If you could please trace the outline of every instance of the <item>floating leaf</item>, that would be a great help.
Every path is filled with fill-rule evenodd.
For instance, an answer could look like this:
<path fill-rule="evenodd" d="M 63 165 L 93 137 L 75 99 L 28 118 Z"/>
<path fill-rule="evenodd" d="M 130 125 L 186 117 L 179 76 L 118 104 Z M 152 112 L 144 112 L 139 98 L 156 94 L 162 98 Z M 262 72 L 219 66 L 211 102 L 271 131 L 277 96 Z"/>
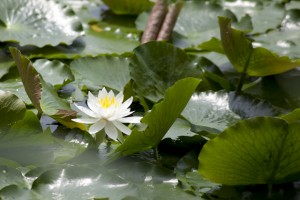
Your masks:
<path fill-rule="evenodd" d="M 151 1 L 147 0 L 138 0 L 140 1 L 132 0 L 103 0 L 104 3 L 108 6 L 109 6 L 112 11 L 117 14 L 132 14 L 130 15 L 138 14 L 149 9 L 153 4 Z"/>
<path fill-rule="evenodd" d="M 184 37 L 182 38 L 175 38 L 174 42 L 176 46 L 185 47 L 189 47 L 193 46 L 195 47 L 201 43 L 208 40 L 213 37 L 219 37 L 218 29 L 219 29 L 217 21 L 217 16 L 229 16 L 227 12 L 218 4 L 209 2 L 201 1 L 187 1 L 184 5 L 177 20 L 176 26 L 175 26 L 174 30 L 178 33 Z"/>
<path fill-rule="evenodd" d="M 4 166 L 0 166 L 0 190 L 5 187 L 13 184 L 18 185 L 26 186 L 26 183 L 22 176 L 21 172 L 13 168 Z"/>
<path fill-rule="evenodd" d="M 253 48 L 251 42 L 244 36 L 243 32 L 231 28 L 231 27 L 229 18 L 219 17 L 219 23 L 221 31 L 221 39 L 225 53 L 232 64 L 239 72 L 243 72 L 246 66 L 246 73 L 251 76 L 264 76 L 281 73 L 300 66 L 300 60 L 291 61 L 287 56 L 280 57 L 264 48 L 260 47 L 256 48 Z"/>
<path fill-rule="evenodd" d="M 238 121 L 240 117 L 230 109 L 230 104 L 228 94 L 223 91 L 218 92 L 206 92 L 193 94 L 191 98 L 186 107 L 182 113 L 183 116 L 187 119 L 193 124 L 202 127 L 203 130 L 218 132 L 222 131 L 230 125 L 231 125 Z"/>
<path fill-rule="evenodd" d="M 0 4 L 0 19 L 3 24 L 0 28 L 0 41 L 11 41 L 20 43 L 21 46 L 30 45 L 34 45 L 40 47 L 47 45 L 51 45 L 54 46 L 60 43 L 71 44 L 78 36 L 82 35 L 82 30 L 81 25 L 74 13 L 74 12 L 67 7 L 59 4 L 54 1 L 40 0 L 3 0 Z"/>
<path fill-rule="evenodd" d="M 130 136 L 126 138 L 125 142 L 116 149 L 114 153 L 119 154 L 124 156 L 140 151 L 146 150 L 153 147 L 156 147 L 185 107 L 190 97 L 196 88 L 200 81 L 200 80 L 193 78 L 187 78 L 178 81 L 171 87 L 166 91 L 165 98 L 159 103 L 154 106 L 151 112 L 146 115 L 141 122 L 147 124 L 147 129 L 141 132 L 135 129 Z"/>
<path fill-rule="evenodd" d="M 250 16 L 251 22 L 253 26 L 253 32 L 257 33 L 257 32 L 261 33 L 271 29 L 276 29 L 280 24 L 284 16 L 285 12 L 284 6 L 280 3 L 275 1 L 265 1 L 261 0 L 251 1 L 239 2 L 239 0 L 235 0 L 231 1 L 223 0 L 223 1 L 222 5 L 224 9 L 228 9 L 234 13 L 239 19 L 241 19 L 246 16 Z"/>
<path fill-rule="evenodd" d="M 163 42 L 150 42 L 140 46 L 136 48 L 132 57 L 130 65 L 130 70 L 132 78 L 136 84 L 136 89 L 139 94 L 148 98 L 153 101 L 157 101 L 161 99 L 166 90 L 178 80 L 182 79 L 186 77 L 197 77 L 201 74 L 201 70 L 196 68 L 193 64 L 189 59 L 187 54 L 182 50 L 173 46 L 173 45 Z"/>
<path fill-rule="evenodd" d="M 219 135 L 205 144 L 199 155 L 199 171 L 203 176 L 211 181 L 227 185 L 271 184 L 280 183 L 299 180 L 300 176 L 300 156 L 298 152 L 300 151 L 299 123 L 287 124 L 287 122 L 281 119 L 266 117 L 259 117 L 238 122 L 237 124 L 227 129 Z"/>
<path fill-rule="evenodd" d="M 33 65 L 37 71 L 43 78 L 44 80 L 54 86 L 60 87 L 65 84 L 73 80 L 74 78 L 70 70 L 67 65 L 57 60 L 49 61 L 51 60 L 43 59 L 39 59 L 34 62 Z"/>
<path fill-rule="evenodd" d="M 98 88 L 102 86 L 108 87 L 120 91 L 122 91 L 124 87 L 130 79 L 129 70 L 129 66 L 128 59 L 123 57 L 111 56 L 101 56 L 94 58 L 88 57 L 75 60 L 69 65 L 74 75 L 76 80 L 85 85 L 89 88 Z"/>
<path fill-rule="evenodd" d="M 280 29 L 276 29 L 267 33 L 259 35 L 258 36 L 254 38 L 257 45 L 260 45 L 273 51 L 280 54 L 287 55 L 291 57 L 299 58 L 300 44 L 299 42 L 300 40 L 298 33 L 300 29 L 300 17 L 299 15 L 300 9 L 291 9 L 286 12 L 286 15 L 282 22 L 280 26 Z"/>

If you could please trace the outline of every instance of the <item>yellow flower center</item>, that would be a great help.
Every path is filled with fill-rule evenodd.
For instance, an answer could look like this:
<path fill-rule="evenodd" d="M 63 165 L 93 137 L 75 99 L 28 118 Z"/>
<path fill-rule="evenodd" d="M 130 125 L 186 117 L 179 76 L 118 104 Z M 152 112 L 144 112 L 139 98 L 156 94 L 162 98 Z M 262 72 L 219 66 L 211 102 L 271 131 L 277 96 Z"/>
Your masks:
<path fill-rule="evenodd" d="M 100 105 L 104 108 L 108 108 L 112 105 L 115 105 L 116 108 L 118 105 L 117 101 L 116 103 L 115 101 L 115 97 L 109 98 L 107 95 L 106 97 L 99 100 Z"/>

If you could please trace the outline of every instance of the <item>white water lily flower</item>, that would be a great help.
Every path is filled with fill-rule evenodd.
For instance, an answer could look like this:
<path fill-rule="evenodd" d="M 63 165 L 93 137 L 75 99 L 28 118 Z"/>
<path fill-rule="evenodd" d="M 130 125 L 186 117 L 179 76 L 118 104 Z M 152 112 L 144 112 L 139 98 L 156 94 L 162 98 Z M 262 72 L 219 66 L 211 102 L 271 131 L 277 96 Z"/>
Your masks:
<path fill-rule="evenodd" d="M 128 135 L 131 133 L 131 130 L 126 126 L 122 123 L 139 123 L 141 118 L 136 116 L 126 117 L 134 112 L 128 107 L 132 104 L 133 97 L 130 98 L 123 102 L 124 95 L 121 91 L 116 97 L 113 92 L 114 91 L 107 92 L 105 88 L 104 88 L 98 92 L 98 97 L 96 97 L 91 93 L 89 91 L 87 102 L 88 108 L 74 104 L 77 108 L 88 116 L 88 118 L 77 118 L 72 120 L 79 123 L 88 124 L 92 124 L 88 130 L 90 134 L 94 134 L 98 132 L 104 128 L 105 132 L 106 132 L 107 136 L 117 141 L 118 135 L 118 130 Z"/>

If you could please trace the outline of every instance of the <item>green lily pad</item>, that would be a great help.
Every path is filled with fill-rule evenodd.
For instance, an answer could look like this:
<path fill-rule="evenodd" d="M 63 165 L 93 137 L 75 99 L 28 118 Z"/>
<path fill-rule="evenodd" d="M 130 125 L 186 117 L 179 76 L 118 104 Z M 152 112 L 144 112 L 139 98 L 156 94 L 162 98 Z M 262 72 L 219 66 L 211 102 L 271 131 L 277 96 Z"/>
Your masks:
<path fill-rule="evenodd" d="M 300 177 L 300 159 L 299 155 L 300 145 L 300 139 L 299 134 L 300 123 L 295 123 L 289 124 L 284 120 L 276 118 L 264 117 L 259 117 L 238 122 L 237 124 L 227 129 L 219 135 L 205 144 L 199 155 L 199 172 L 207 179 L 211 181 L 227 185 L 271 184 L 282 183 L 292 181 L 297 181 Z"/>
<path fill-rule="evenodd" d="M 225 53 L 232 64 L 239 72 L 244 72 L 251 76 L 264 76 L 276 74 L 284 72 L 300 66 L 300 60 L 291 60 L 286 56 L 281 57 L 275 54 L 264 48 L 260 47 L 254 48 L 249 40 L 245 36 L 242 32 L 231 28 L 230 22 L 230 18 L 219 17 L 219 21 L 221 32 L 221 39 Z"/>
<path fill-rule="evenodd" d="M 20 78 L 15 78 L 17 79 L 11 78 L 13 79 L 10 79 L 0 82 L 0 86 L 1 90 L 5 91 L 10 92 L 15 95 L 22 100 L 25 104 L 30 105 L 32 105 L 32 103 L 27 94 L 25 90 L 22 82 Z"/>
<path fill-rule="evenodd" d="M 12 1 L 8 0 L 3 0 L 0 4 L 0 19 L 2 23 L 0 27 L 0 41 L 11 41 L 20 43 L 21 46 L 30 45 L 41 47 L 48 45 L 56 46 L 61 43 L 67 44 L 71 44 L 73 40 L 83 34 L 81 25 L 77 18 L 74 14 L 72 10 L 53 1 L 39 0 L 16 0 Z"/>
<path fill-rule="evenodd" d="M 131 59 L 130 66 L 130 73 L 132 78 L 136 84 L 135 90 L 136 90 L 138 94 L 156 102 L 162 98 L 166 90 L 178 80 L 182 79 L 186 77 L 199 77 L 202 72 L 193 64 L 186 53 L 182 50 L 173 46 L 173 45 L 163 42 L 148 42 L 148 43 L 141 45 L 135 49 L 134 54 Z"/>
<path fill-rule="evenodd" d="M 51 61 L 46 59 L 37 59 L 33 64 L 33 66 L 37 71 L 43 78 L 44 80 L 54 86 L 59 87 L 73 80 L 74 78 L 68 66 L 60 61 L 56 60 Z"/>
<path fill-rule="evenodd" d="M 20 171 L 17 170 L 13 168 L 4 166 L 1 166 L 0 169 L 0 190 L 5 187 L 13 184 L 18 185 L 26 186 L 26 183 Z"/>
<path fill-rule="evenodd" d="M 258 33 L 262 33 L 266 31 L 271 29 L 275 29 L 280 25 L 285 13 L 285 11 L 284 6 L 279 3 L 280 2 L 272 1 L 261 0 L 249 1 L 243 1 L 235 0 L 231 1 L 223 0 L 222 4 L 223 8 L 231 10 L 236 16 L 240 19 L 246 15 L 246 14 L 250 16 L 253 27 L 253 32 Z"/>
<path fill-rule="evenodd" d="M 86 86 L 91 89 L 95 88 L 99 88 L 102 86 L 108 87 L 120 91 L 122 91 L 124 87 L 130 79 L 129 70 L 129 63 L 128 58 L 123 57 L 119 56 L 101 56 L 94 58 L 88 57 L 75 60 L 69 65 L 75 77 L 75 80 L 81 84 Z"/>
<path fill-rule="evenodd" d="M 205 92 L 193 94 L 190 100 L 185 108 L 181 114 L 193 124 L 201 127 L 205 130 L 211 131 L 218 132 L 222 131 L 229 126 L 237 122 L 241 118 L 231 110 L 230 111 L 230 106 L 229 97 L 227 93 L 223 91 L 218 92 Z"/>
<path fill-rule="evenodd" d="M 132 0 L 102 0 L 114 13 L 119 14 L 128 14 L 133 15 L 138 14 L 149 9 L 153 6 L 153 2 L 152 2 L 148 0 L 138 0 L 140 1 Z"/>
<path fill-rule="evenodd" d="M 300 28 L 299 21 L 300 23 L 300 14 L 299 16 L 300 9 L 292 9 L 287 11 L 286 15 L 281 24 L 280 28 L 262 35 L 259 35 L 253 39 L 255 39 L 255 44 L 258 45 L 262 46 L 282 55 L 287 55 L 291 57 L 298 58 L 300 57 L 299 55 L 300 47 L 299 49 L 300 43 L 300 38 L 298 34 L 297 33 L 299 32 Z"/>
<path fill-rule="evenodd" d="M 31 190 L 27 188 L 22 187 L 18 185 L 11 185 L 6 187 L 1 190 L 0 189 L 0 194 L 3 199 L 8 199 L 21 200 L 28 199 L 43 200 L 44 198 L 38 194 Z"/>
<path fill-rule="evenodd" d="M 177 20 L 176 26 L 173 30 L 180 34 L 184 38 L 175 38 L 174 43 L 181 47 L 189 47 L 193 46 L 195 47 L 201 43 L 208 40 L 213 37 L 219 37 L 217 18 L 219 16 L 230 16 L 219 4 L 202 1 L 187 1 L 184 5 Z M 177 40 L 183 40 L 181 41 L 175 41 Z"/>

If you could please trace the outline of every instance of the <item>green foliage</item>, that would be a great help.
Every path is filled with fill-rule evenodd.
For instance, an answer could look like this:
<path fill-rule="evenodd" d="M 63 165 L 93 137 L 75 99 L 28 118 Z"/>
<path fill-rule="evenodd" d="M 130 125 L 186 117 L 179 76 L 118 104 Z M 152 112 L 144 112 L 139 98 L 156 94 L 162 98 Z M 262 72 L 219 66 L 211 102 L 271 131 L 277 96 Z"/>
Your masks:
<path fill-rule="evenodd" d="M 230 18 L 219 17 L 219 21 L 221 32 L 221 39 L 225 53 L 232 64 L 237 70 L 237 71 L 246 73 L 251 76 L 264 76 L 281 73 L 287 71 L 296 67 L 300 65 L 300 60 L 291 61 L 287 56 L 280 57 L 266 49 L 261 47 L 253 48 L 251 43 L 245 36 L 242 32 L 231 28 L 230 22 Z"/>
<path fill-rule="evenodd" d="M 132 78 L 136 84 L 135 87 L 137 93 L 148 98 L 149 99 L 156 102 L 162 98 L 167 88 L 174 84 L 176 81 L 186 77 L 199 77 L 201 73 L 201 70 L 196 68 L 188 57 L 188 55 L 182 50 L 173 46 L 173 45 L 163 42 L 150 42 L 139 46 L 139 47 L 134 50 L 134 54 L 131 59 L 130 68 Z"/>
<path fill-rule="evenodd" d="M 60 43 L 71 44 L 73 40 L 82 35 L 82 28 L 78 19 L 70 8 L 58 4 L 54 1 L 38 0 L 16 0 L 12 1 L 8 0 L 3 0 L 0 5 L 1 9 L 0 19 L 2 23 L 0 27 L 0 41 L 12 41 L 20 43 L 20 45 L 33 45 L 41 47 L 48 45 L 57 45 Z"/>
<path fill-rule="evenodd" d="M 266 0 L 241 1 L 237 0 L 184 1 L 170 41 L 166 42 L 153 41 L 143 44 L 139 43 L 150 11 L 155 1 L 145 0 L 134 1 L 130 0 L 1 0 L 0 8 L 0 199 L 131 199 L 215 199 L 296 199 L 298 194 L 299 166 L 300 95 L 299 84 L 299 13 L 300 5 L 298 1 Z M 103 87 L 124 93 L 124 100 L 133 97 L 133 101 L 129 108 L 135 116 L 142 116 L 141 124 L 123 124 L 132 130 L 130 135 L 120 135 L 120 141 L 113 141 L 100 131 L 95 137 L 86 131 L 86 125 L 72 121 L 77 115 L 74 104 L 87 106 L 86 96 L 88 92 L 96 93 Z M 178 1 L 168 0 L 169 5 Z"/>
<path fill-rule="evenodd" d="M 227 129 L 218 136 L 205 144 L 199 155 L 199 172 L 206 178 L 214 182 L 229 185 L 269 184 L 280 183 L 297 180 L 300 178 L 299 157 L 298 151 L 300 147 L 298 144 L 300 138 L 298 132 L 300 125 L 299 123 L 288 124 L 283 120 L 275 118 L 262 117 L 241 121 Z"/>
<path fill-rule="evenodd" d="M 142 123 L 148 125 L 144 131 L 138 131 L 136 128 L 131 134 L 125 141 L 125 142 L 116 149 L 115 154 L 128 155 L 134 153 L 154 147 L 157 147 L 159 143 L 164 136 L 185 107 L 189 99 L 196 88 L 200 81 L 200 80 L 193 78 L 187 78 L 178 81 L 171 87 L 167 90 L 164 98 L 161 102 L 157 103 L 149 113 L 142 118 Z"/>
<path fill-rule="evenodd" d="M 108 6 L 109 6 L 112 11 L 117 14 L 129 14 L 131 15 L 138 14 L 149 9 L 150 9 L 153 4 L 151 1 L 147 0 L 141 0 L 137 1 L 133 0 L 103 0 L 104 3 Z"/>
<path fill-rule="evenodd" d="M 92 58 L 88 57 L 74 60 L 70 65 L 70 67 L 74 75 L 77 82 L 80 82 L 80 85 L 84 85 L 89 88 L 93 88 L 106 87 L 114 89 L 120 91 L 122 91 L 127 82 L 130 80 L 129 69 L 129 65 L 128 58 L 113 56 L 98 56 L 100 57 Z"/>

